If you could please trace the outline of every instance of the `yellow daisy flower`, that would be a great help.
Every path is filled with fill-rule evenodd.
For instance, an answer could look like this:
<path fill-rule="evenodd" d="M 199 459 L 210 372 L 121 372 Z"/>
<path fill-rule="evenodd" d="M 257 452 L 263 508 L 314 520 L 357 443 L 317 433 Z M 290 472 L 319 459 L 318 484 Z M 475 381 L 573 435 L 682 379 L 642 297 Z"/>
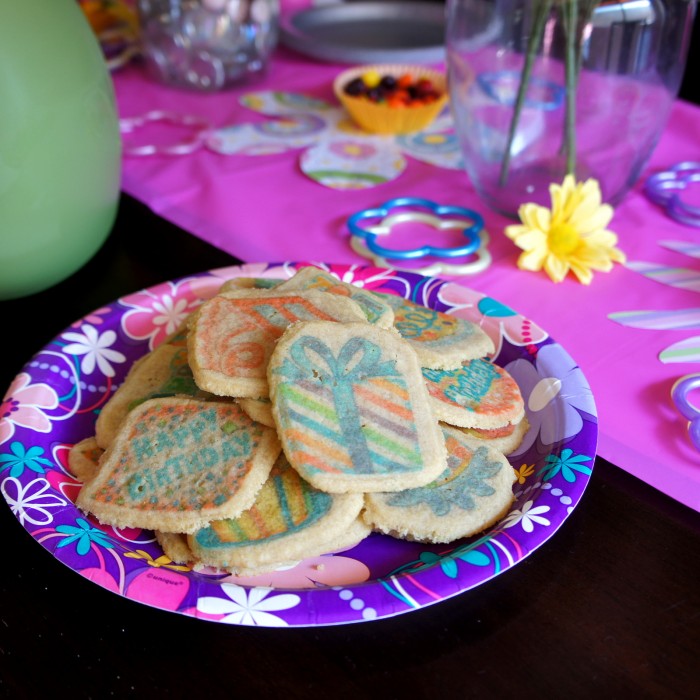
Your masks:
<path fill-rule="evenodd" d="M 593 275 L 592 270 L 611 271 L 614 262 L 624 263 L 626 259 L 625 254 L 616 247 L 618 239 L 615 233 L 606 229 L 614 213 L 610 205 L 601 203 L 601 194 L 598 182 L 594 179 L 589 179 L 583 183 L 577 183 L 572 175 L 567 175 L 561 185 L 551 184 L 550 191 L 552 205 L 551 210 L 533 203 L 522 204 L 518 212 L 522 224 L 505 227 L 505 233 L 522 251 L 517 263 L 520 269 L 534 271 L 544 269 L 553 281 L 561 282 L 571 270 L 582 284 L 590 285 Z"/>

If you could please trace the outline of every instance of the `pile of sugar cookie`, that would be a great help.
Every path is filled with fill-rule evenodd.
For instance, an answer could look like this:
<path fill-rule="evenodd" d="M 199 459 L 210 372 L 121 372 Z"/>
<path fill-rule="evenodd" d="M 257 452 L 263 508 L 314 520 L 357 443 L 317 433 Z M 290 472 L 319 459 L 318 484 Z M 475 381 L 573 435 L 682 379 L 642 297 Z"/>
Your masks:
<path fill-rule="evenodd" d="M 153 530 L 166 555 L 174 562 L 246 575 L 262 573 L 311 557 L 350 548 L 375 531 L 397 538 L 436 543 L 449 542 L 479 533 L 504 516 L 513 501 L 514 472 L 505 456 L 519 445 L 527 428 L 522 397 L 514 378 L 487 358 L 494 350 L 491 340 L 475 323 L 421 306 L 395 295 L 369 291 L 344 282 L 316 267 L 304 267 L 287 280 L 239 278 L 225 282 L 216 295 L 203 303 L 178 332 L 136 362 L 96 419 L 95 435 L 74 445 L 69 454 L 69 467 L 83 483 L 76 505 L 105 525 Z"/>

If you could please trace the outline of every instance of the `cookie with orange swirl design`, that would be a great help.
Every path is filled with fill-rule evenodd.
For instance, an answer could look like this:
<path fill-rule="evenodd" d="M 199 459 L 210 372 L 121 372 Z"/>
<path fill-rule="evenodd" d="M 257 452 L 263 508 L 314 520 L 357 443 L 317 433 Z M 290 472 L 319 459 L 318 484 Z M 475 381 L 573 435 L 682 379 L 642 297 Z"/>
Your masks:
<path fill-rule="evenodd" d="M 405 340 L 414 348 L 423 367 L 438 369 L 456 369 L 465 361 L 487 356 L 495 351 L 491 338 L 475 323 L 459 317 L 422 306 L 414 302 L 392 294 L 372 292 L 392 307 L 394 314 L 394 326 Z"/>
<path fill-rule="evenodd" d="M 188 355 L 195 381 L 200 388 L 216 395 L 257 399 L 268 397 L 267 367 L 270 356 L 279 338 L 287 327 L 300 321 L 319 320 L 340 322 L 361 321 L 366 322 L 365 316 L 358 304 L 349 298 L 314 290 L 281 292 L 276 290 L 244 290 L 227 291 L 204 302 L 193 316 L 188 333 Z"/>

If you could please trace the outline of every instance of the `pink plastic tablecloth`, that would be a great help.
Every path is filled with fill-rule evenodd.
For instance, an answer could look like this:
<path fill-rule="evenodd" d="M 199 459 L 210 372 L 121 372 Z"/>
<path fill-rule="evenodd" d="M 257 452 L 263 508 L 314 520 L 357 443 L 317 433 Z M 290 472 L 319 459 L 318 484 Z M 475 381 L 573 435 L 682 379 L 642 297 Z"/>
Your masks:
<path fill-rule="evenodd" d="M 600 426 L 599 455 L 692 508 L 700 511 L 700 456 L 688 440 L 687 425 L 670 401 L 670 388 L 680 376 L 700 370 L 696 363 L 662 364 L 657 354 L 672 343 L 698 334 L 691 330 L 654 330 L 627 328 L 607 318 L 611 312 L 700 308 L 697 293 L 667 286 L 618 264 L 610 274 L 597 273 L 589 288 L 571 278 L 556 286 L 544 275 L 519 271 L 516 266 L 518 251 L 502 233 L 504 226 L 512 222 L 488 210 L 477 198 L 464 172 L 439 168 L 412 159 L 400 178 L 371 189 L 344 191 L 329 189 L 307 178 L 300 170 L 296 151 L 266 156 L 221 155 L 202 149 L 185 156 L 124 157 L 123 190 L 151 207 L 158 214 L 246 262 L 305 260 L 341 263 L 367 263 L 349 247 L 346 220 L 351 214 L 398 196 L 417 196 L 481 211 L 491 236 L 492 265 L 483 273 L 457 279 L 527 315 L 567 349 L 587 376 L 598 405 Z M 154 109 L 206 118 L 215 127 L 261 119 L 237 102 L 241 95 L 256 89 L 294 90 L 332 101 L 331 80 L 343 67 L 318 63 L 280 47 L 263 82 L 208 96 L 169 88 L 150 82 L 136 63 L 113 75 L 120 117 L 134 117 Z M 699 242 L 700 230 L 675 223 L 641 193 L 644 176 L 683 160 L 700 161 L 700 109 L 679 101 L 643 178 L 617 209 L 612 225 L 629 260 L 653 262 L 663 266 L 700 268 L 700 262 L 659 246 L 659 240 Z"/>

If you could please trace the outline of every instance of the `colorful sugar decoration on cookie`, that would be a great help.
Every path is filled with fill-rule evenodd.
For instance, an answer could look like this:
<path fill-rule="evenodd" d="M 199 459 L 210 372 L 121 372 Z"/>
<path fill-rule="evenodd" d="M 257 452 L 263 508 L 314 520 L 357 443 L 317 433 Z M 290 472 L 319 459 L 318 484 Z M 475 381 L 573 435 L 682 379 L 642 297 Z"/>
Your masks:
<path fill-rule="evenodd" d="M 274 430 L 251 421 L 238 405 L 232 402 L 207 402 L 184 398 L 148 399 L 129 413 L 113 442 L 102 457 L 97 475 L 84 486 L 78 496 L 77 505 L 104 523 L 119 527 L 137 527 L 168 532 L 193 532 L 216 519 L 235 516 L 250 506 L 280 453 L 280 444 Z"/>
<path fill-rule="evenodd" d="M 273 352 L 268 371 L 273 414 L 284 451 L 291 464 L 306 480 L 319 489 L 335 493 L 396 490 L 428 483 L 444 469 L 446 461 L 444 440 L 432 410 L 415 352 L 393 331 L 362 323 L 337 324 L 309 322 L 297 324 L 286 331 Z"/>
<path fill-rule="evenodd" d="M 247 575 L 291 564 L 305 558 L 353 546 L 370 534 L 370 528 L 359 519 L 364 500 L 361 494 L 329 494 L 314 488 L 293 469 L 282 455 L 275 465 L 268 479 L 259 492 L 252 507 L 235 518 L 213 522 L 207 527 L 188 537 L 188 543 L 196 565 L 205 565 Z"/>
<path fill-rule="evenodd" d="M 114 438 L 122 422 L 130 410 L 148 398 L 182 395 L 203 399 L 212 397 L 196 385 L 188 360 L 186 330 L 181 330 L 143 357 L 133 365 L 122 384 L 103 407 L 97 419 L 95 427 L 95 436 L 97 443 L 101 448 L 106 449 Z"/>
<path fill-rule="evenodd" d="M 394 493 L 367 494 L 363 517 L 373 529 L 398 538 L 437 543 L 446 543 L 481 532 L 506 514 L 514 498 L 512 489 L 516 476 L 507 459 L 500 453 L 485 446 L 475 447 L 466 441 L 461 431 L 448 427 L 443 427 L 449 456 L 447 469 L 436 480 L 425 486 Z"/>
<path fill-rule="evenodd" d="M 414 302 L 395 295 L 380 293 L 375 293 L 394 309 L 394 326 L 405 340 L 410 343 L 416 352 L 423 367 L 438 369 L 455 369 L 467 360 L 480 358 L 494 352 L 493 343 L 488 335 L 477 325 L 465 319 L 424 307 Z"/>
<path fill-rule="evenodd" d="M 365 315 L 357 304 L 348 298 L 315 290 L 280 292 L 276 290 L 234 290 L 217 296 L 205 302 L 196 313 L 191 324 L 188 339 L 190 364 L 198 386 L 217 395 L 252 398 L 265 398 L 268 394 L 266 371 L 270 356 L 278 339 L 290 324 L 315 319 L 341 322 L 365 320 Z"/>
<path fill-rule="evenodd" d="M 369 322 L 385 328 L 391 327 L 394 320 L 394 313 L 391 307 L 376 294 L 346 282 L 342 281 L 330 274 L 320 269 L 310 266 L 301 269 L 291 278 L 280 285 L 279 289 L 285 291 L 294 290 L 315 289 L 351 298 L 361 307 Z"/>
<path fill-rule="evenodd" d="M 485 359 L 481 358 L 465 362 L 457 370 L 438 370 L 423 368 L 423 374 L 433 408 L 438 419 L 450 425 L 471 428 L 491 429 L 498 428 L 520 421 L 524 415 L 524 402 L 518 385 L 506 370 Z"/>

